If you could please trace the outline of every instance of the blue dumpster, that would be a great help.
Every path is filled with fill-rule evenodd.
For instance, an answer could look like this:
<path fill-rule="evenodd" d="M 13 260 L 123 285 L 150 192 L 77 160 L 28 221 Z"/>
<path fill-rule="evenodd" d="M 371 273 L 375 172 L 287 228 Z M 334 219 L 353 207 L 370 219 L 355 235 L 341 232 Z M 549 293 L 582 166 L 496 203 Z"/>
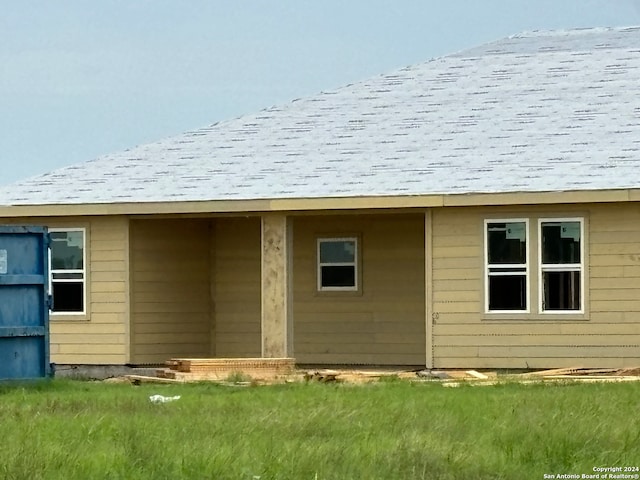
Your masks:
<path fill-rule="evenodd" d="M 51 371 L 49 356 L 49 306 L 48 283 L 48 259 L 49 239 L 46 227 L 24 226 L 0 226 L 0 380 L 9 379 L 28 379 L 46 377 Z"/>

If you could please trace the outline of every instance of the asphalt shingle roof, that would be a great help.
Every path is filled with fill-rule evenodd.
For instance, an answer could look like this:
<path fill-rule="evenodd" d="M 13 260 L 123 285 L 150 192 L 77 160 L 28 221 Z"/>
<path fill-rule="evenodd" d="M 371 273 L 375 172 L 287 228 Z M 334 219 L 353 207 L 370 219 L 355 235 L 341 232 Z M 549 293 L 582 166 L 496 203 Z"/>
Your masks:
<path fill-rule="evenodd" d="M 161 202 L 308 198 L 628 189 L 640 187 L 640 27 L 524 33 L 307 98 L 118 153 L 108 155 L 23 181 L 0 190 L 0 205 L 20 205 Z"/>

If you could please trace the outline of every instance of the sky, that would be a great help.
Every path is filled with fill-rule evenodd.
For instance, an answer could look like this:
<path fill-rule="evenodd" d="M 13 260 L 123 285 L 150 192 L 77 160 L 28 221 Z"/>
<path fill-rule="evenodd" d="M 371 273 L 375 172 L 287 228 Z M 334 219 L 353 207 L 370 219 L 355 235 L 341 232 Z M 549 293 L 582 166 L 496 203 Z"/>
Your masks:
<path fill-rule="evenodd" d="M 233 2 L 220 0 L 70 0 L 46 1 L 0 0 L 0 186 L 73 164 L 290 101 L 524 31 L 588 27 L 640 25 L 640 0 L 321 0 L 258 0 Z"/>

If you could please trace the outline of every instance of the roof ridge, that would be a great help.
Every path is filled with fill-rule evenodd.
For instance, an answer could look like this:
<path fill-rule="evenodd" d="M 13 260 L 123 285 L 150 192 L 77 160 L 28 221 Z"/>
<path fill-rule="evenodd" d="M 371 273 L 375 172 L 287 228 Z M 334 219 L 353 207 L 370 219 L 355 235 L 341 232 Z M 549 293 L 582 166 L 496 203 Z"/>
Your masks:
<path fill-rule="evenodd" d="M 640 25 L 631 26 L 608 26 L 586 27 L 578 27 L 562 29 L 535 29 L 522 31 L 508 37 L 509 38 L 527 38 L 547 36 L 553 37 L 554 36 L 581 35 L 596 33 L 634 31 L 640 29 Z"/>

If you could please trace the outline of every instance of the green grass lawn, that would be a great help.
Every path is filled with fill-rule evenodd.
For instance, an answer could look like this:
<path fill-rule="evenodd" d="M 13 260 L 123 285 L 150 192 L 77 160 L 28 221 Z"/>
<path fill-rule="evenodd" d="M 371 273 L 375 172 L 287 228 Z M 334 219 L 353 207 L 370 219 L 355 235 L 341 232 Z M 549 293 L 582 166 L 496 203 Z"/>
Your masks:
<path fill-rule="evenodd" d="M 0 386 L 0 479 L 261 479 L 543 479 L 545 474 L 591 474 L 596 466 L 640 466 L 640 383 L 613 384 L 527 385 L 509 384 L 480 387 L 445 388 L 432 384 L 417 384 L 401 381 L 356 385 L 302 384 L 249 387 L 229 387 L 205 384 L 131 386 L 124 384 L 56 380 L 32 385 Z M 157 405 L 148 401 L 151 394 L 182 395 L 179 401 Z"/>

